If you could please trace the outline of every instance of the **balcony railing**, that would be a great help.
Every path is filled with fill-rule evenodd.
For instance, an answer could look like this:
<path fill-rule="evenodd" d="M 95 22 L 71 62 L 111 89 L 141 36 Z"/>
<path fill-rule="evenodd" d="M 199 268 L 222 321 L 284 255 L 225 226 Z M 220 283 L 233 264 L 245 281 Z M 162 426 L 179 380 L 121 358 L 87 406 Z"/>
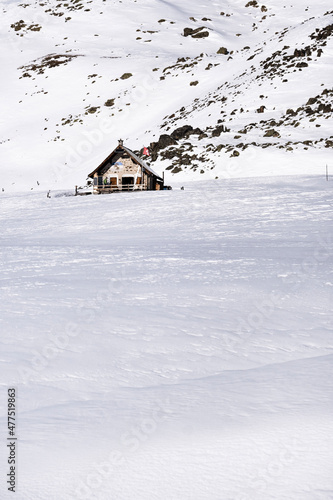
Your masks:
<path fill-rule="evenodd" d="M 128 192 L 133 191 L 137 191 L 147 190 L 148 188 L 147 184 L 132 184 L 116 185 L 112 185 L 108 184 L 106 185 L 94 185 L 94 191 L 96 192 L 107 193 L 123 191 Z"/>

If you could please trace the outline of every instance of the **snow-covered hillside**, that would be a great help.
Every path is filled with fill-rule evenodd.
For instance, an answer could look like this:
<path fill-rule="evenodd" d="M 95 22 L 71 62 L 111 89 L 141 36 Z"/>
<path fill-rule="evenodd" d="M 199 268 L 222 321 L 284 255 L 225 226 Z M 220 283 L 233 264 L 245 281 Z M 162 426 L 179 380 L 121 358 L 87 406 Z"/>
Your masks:
<path fill-rule="evenodd" d="M 28 500 L 333 500 L 332 264 L 333 246 L 332 219 L 332 10 L 327 0 L 282 2 L 183 0 L 102 0 L 32 1 L 0 0 L 1 71 L 0 208 L 0 499 L 14 497 L 8 489 L 9 459 L 15 448 L 15 499 Z M 146 161 L 175 189 L 94 196 L 73 196 L 74 185 L 85 186 L 87 175 L 115 148 L 119 139 L 139 155 L 147 145 L 152 155 Z M 8 429 L 8 388 L 16 388 L 15 444 Z"/>
<path fill-rule="evenodd" d="M 7 424 L 4 415 L 7 387 L 17 387 L 18 477 L 18 500 L 152 499 L 199 500 L 328 500 L 333 497 L 332 388 L 332 184 L 323 178 L 291 177 L 240 179 L 191 183 L 183 190 L 83 197 L 54 196 L 48 200 L 44 193 L 6 194 L 1 195 L 1 316 L 0 359 L 2 457 L 6 456 L 5 435 Z M 4 471 L 5 457 L 1 468 L 1 498 L 7 498 Z"/>
<path fill-rule="evenodd" d="M 330 159 L 333 138 L 330 121 L 332 114 L 332 13 L 328 0 L 293 1 L 292 5 L 274 0 L 267 5 L 256 1 L 213 2 L 207 1 L 124 0 L 116 1 L 94 0 L 17 2 L 2 0 L 1 5 L 1 128 L 1 188 L 7 190 L 64 188 L 84 183 L 88 173 L 102 161 L 122 137 L 129 148 L 139 151 L 144 146 L 151 146 L 154 169 L 166 171 L 170 179 L 193 179 L 226 178 L 251 174 L 254 165 L 260 173 L 310 173 L 322 171 Z"/>

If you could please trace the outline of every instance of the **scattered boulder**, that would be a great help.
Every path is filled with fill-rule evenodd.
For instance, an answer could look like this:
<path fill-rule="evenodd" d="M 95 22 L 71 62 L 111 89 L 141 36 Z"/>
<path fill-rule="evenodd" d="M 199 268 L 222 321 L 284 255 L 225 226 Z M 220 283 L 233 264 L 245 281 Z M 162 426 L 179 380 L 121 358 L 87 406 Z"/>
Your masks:
<path fill-rule="evenodd" d="M 192 134 L 199 135 L 200 137 L 203 133 L 201 129 L 197 127 L 198 128 L 193 129 L 191 133 Z"/>
<path fill-rule="evenodd" d="M 256 110 L 258 114 L 259 113 L 264 113 L 264 112 L 266 108 L 263 104 L 262 106 L 261 106 Z"/>
<path fill-rule="evenodd" d="M 318 112 L 329 113 L 333 112 L 332 111 L 332 106 L 330 104 L 326 104 L 322 103 L 318 106 Z"/>
<path fill-rule="evenodd" d="M 256 8 L 259 7 L 257 0 L 252 0 L 248 2 L 245 6 L 245 7 L 249 7 L 251 6 Z"/>
<path fill-rule="evenodd" d="M 209 32 L 207 31 L 203 31 L 201 32 L 200 32 L 196 34 L 192 35 L 192 38 L 204 38 L 209 36 Z"/>
<path fill-rule="evenodd" d="M 229 54 L 229 53 L 228 49 L 224 47 L 220 47 L 217 52 L 217 54 L 220 54 L 225 55 Z"/>
<path fill-rule="evenodd" d="M 177 166 L 173 168 L 171 172 L 175 174 L 180 172 L 181 170 L 182 172 L 182 168 Z"/>
<path fill-rule="evenodd" d="M 294 57 L 306 57 L 304 56 L 310 57 L 312 52 L 309 46 L 308 46 L 303 49 L 295 49 L 294 52 Z"/>
<path fill-rule="evenodd" d="M 201 31 L 205 29 L 205 27 L 200 27 L 195 29 L 189 28 L 184 28 L 184 31 L 183 36 L 185 37 L 190 36 L 193 38 L 202 38 L 210 36 L 208 31 Z"/>
<path fill-rule="evenodd" d="M 223 125 L 219 125 L 214 129 L 213 130 L 211 135 L 213 136 L 211 137 L 219 137 L 221 134 L 222 133 L 230 131 L 230 129 L 228 129 L 222 124 Z"/>
<path fill-rule="evenodd" d="M 188 138 L 191 133 L 193 133 L 193 127 L 190 125 L 185 125 L 183 126 L 178 128 L 174 130 L 171 134 L 171 138 L 176 141 L 177 141 L 184 138 Z"/>
<path fill-rule="evenodd" d="M 264 137 L 280 137 L 279 131 L 278 133 L 275 129 L 268 129 L 264 135 Z"/>
<path fill-rule="evenodd" d="M 104 104 L 104 106 L 109 107 L 115 106 L 114 105 L 115 101 L 114 97 L 113 99 L 108 99 Z"/>
<path fill-rule="evenodd" d="M 99 108 L 100 107 L 96 107 L 93 106 L 89 107 L 88 107 L 85 114 L 93 114 L 97 112 Z"/>

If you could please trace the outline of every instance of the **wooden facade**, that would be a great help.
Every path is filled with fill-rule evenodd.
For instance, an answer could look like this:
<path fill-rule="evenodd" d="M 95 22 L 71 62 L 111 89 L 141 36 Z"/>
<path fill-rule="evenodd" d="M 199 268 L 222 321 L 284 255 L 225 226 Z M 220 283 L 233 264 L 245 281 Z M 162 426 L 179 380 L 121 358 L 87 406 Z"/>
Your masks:
<path fill-rule="evenodd" d="M 117 192 L 121 191 L 160 190 L 164 188 L 164 183 L 163 178 L 159 177 L 148 165 L 129 149 L 123 145 L 123 141 L 119 140 L 119 144 L 105 160 L 92 172 L 88 175 L 93 181 L 93 193 L 96 194 Z"/>

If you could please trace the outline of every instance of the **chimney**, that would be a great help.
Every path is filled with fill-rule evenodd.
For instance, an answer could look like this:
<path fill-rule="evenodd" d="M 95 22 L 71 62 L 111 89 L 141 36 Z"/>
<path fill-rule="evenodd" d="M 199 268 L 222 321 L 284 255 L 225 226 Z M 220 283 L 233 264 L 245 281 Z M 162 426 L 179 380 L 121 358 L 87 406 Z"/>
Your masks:
<path fill-rule="evenodd" d="M 123 140 L 121 139 L 118 140 L 119 146 L 123 146 Z"/>

